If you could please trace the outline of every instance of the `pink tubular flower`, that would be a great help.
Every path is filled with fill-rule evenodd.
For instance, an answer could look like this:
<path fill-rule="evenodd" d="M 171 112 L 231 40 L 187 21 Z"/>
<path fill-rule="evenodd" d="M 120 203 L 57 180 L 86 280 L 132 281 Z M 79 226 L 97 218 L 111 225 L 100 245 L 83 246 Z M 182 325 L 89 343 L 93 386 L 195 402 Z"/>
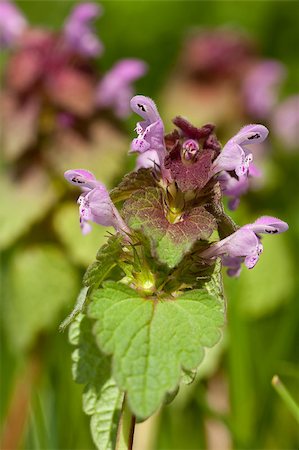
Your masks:
<path fill-rule="evenodd" d="M 0 49 L 12 47 L 16 43 L 20 36 L 27 27 L 27 22 L 23 16 L 13 3 L 5 0 L 1 0 L 0 5 Z"/>
<path fill-rule="evenodd" d="M 274 217 L 268 216 L 262 216 L 252 224 L 247 224 L 226 238 L 212 245 L 207 249 L 202 252 L 200 256 L 205 259 L 214 259 L 218 257 L 221 257 L 223 265 L 228 267 L 228 276 L 239 276 L 241 269 L 241 264 L 243 261 L 248 269 L 252 269 L 256 264 L 263 249 L 259 235 L 260 233 L 269 234 L 277 234 L 287 231 L 288 227 L 287 223 L 280 220 Z"/>
<path fill-rule="evenodd" d="M 125 59 L 116 63 L 113 67 L 104 77 L 100 82 L 97 89 L 97 102 L 99 107 L 108 107 L 113 109 L 118 117 L 124 117 L 130 114 L 130 100 L 133 95 L 133 90 L 132 83 L 134 82 L 145 74 L 147 70 L 147 66 L 143 61 L 136 59 Z"/>
<path fill-rule="evenodd" d="M 104 185 L 98 181 L 96 179 L 93 174 L 88 171 L 81 169 L 67 170 L 64 175 L 67 181 L 74 185 L 78 186 L 84 191 L 78 198 L 79 207 L 80 224 L 83 235 L 91 232 L 91 225 L 87 222 L 91 221 L 104 226 L 113 226 L 115 230 L 127 236 L 129 230 L 111 200 L 108 192 Z"/>
<path fill-rule="evenodd" d="M 294 95 L 289 97 L 280 104 L 278 105 L 273 114 L 272 121 L 273 130 L 277 135 L 286 148 L 291 150 L 299 148 L 299 95 Z"/>
<path fill-rule="evenodd" d="M 269 132 L 265 126 L 257 124 L 252 124 L 244 127 L 232 138 L 227 143 L 222 150 L 219 156 L 214 161 L 211 174 L 214 175 L 222 171 L 235 171 L 236 175 L 239 177 L 247 175 L 252 161 L 252 155 L 247 148 L 250 145 L 254 143 L 262 143 L 267 137 Z"/>
<path fill-rule="evenodd" d="M 64 35 L 69 45 L 84 56 L 99 56 L 103 51 L 103 46 L 101 42 L 97 37 L 93 29 L 92 22 L 101 15 L 101 7 L 96 3 L 81 3 L 74 7 L 64 26 Z"/>
<path fill-rule="evenodd" d="M 139 95 L 132 97 L 130 104 L 133 111 L 142 117 L 145 121 L 138 122 L 136 128 L 138 137 L 133 140 L 131 146 L 131 152 L 136 152 L 143 155 L 142 161 L 147 161 L 147 167 L 150 167 L 149 162 L 152 158 L 153 164 L 150 166 L 155 167 L 158 160 L 162 175 L 165 170 L 164 165 L 164 160 L 166 155 L 166 151 L 164 141 L 164 126 L 155 104 L 150 98 Z M 156 156 L 153 157 L 155 151 Z"/>
<path fill-rule="evenodd" d="M 278 96 L 278 90 L 286 74 L 285 67 L 280 62 L 273 60 L 265 60 L 255 65 L 245 78 L 243 88 L 246 107 L 249 113 L 256 117 L 263 119 L 268 117 L 277 102 Z"/>

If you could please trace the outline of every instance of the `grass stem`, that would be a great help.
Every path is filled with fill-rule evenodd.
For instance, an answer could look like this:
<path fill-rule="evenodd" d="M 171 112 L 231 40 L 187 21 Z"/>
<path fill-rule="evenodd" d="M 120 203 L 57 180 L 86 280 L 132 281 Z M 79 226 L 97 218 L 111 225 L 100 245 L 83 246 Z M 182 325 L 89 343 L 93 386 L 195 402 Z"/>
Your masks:
<path fill-rule="evenodd" d="M 291 413 L 292 413 L 297 422 L 299 423 L 299 407 L 287 389 L 278 376 L 279 375 L 274 375 L 272 379 L 272 385 L 286 405 Z"/>

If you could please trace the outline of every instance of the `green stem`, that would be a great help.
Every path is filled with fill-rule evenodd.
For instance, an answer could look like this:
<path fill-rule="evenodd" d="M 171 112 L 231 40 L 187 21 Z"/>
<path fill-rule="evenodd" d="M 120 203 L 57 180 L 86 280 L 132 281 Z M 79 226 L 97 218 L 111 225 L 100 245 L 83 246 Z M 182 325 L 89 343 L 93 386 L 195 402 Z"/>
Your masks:
<path fill-rule="evenodd" d="M 132 450 L 135 424 L 135 416 L 131 412 L 129 408 L 125 397 L 124 397 L 121 414 L 118 426 L 116 442 L 115 450 Z"/>
<path fill-rule="evenodd" d="M 275 375 L 272 379 L 272 384 L 274 388 L 281 398 L 285 403 L 289 410 L 293 415 L 298 423 L 299 423 L 299 407 L 285 386 L 277 375 Z"/>

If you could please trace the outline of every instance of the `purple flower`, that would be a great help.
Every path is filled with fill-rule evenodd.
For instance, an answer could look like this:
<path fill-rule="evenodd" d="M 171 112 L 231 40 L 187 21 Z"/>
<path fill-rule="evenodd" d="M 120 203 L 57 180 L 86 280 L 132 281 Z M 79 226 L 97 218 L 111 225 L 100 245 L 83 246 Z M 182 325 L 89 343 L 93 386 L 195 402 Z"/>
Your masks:
<path fill-rule="evenodd" d="M 235 210 L 239 205 L 240 201 L 240 197 L 248 191 L 249 187 L 249 181 L 248 176 L 244 175 L 238 178 L 232 176 L 227 172 L 224 171 L 219 174 L 218 179 L 223 194 L 231 199 L 229 199 L 228 206 L 230 210 Z"/>
<path fill-rule="evenodd" d="M 222 150 L 219 156 L 214 161 L 211 174 L 214 175 L 222 171 L 235 171 L 236 175 L 239 177 L 247 175 L 253 158 L 247 147 L 254 143 L 260 143 L 264 141 L 268 135 L 268 130 L 265 126 L 257 124 L 252 124 L 244 127 L 232 138 L 227 143 Z"/>
<path fill-rule="evenodd" d="M 164 139 L 164 126 L 155 104 L 150 98 L 140 95 L 132 97 L 130 104 L 133 111 L 142 117 L 145 121 L 138 122 L 136 128 L 138 137 L 133 140 L 131 146 L 131 152 L 136 152 L 142 154 L 151 150 L 151 158 L 155 151 L 156 156 L 153 159 L 152 167 L 155 167 L 158 160 L 159 166 L 163 178 L 163 173 L 165 173 L 164 162 L 166 154 Z M 148 157 L 146 160 L 149 161 Z"/>
<path fill-rule="evenodd" d="M 156 151 L 154 150 L 148 150 L 143 153 L 139 154 L 136 163 L 135 171 L 141 168 L 146 168 L 159 167 L 160 163 L 159 164 L 159 159 Z"/>
<path fill-rule="evenodd" d="M 27 22 L 15 5 L 8 1 L 2 0 L 0 3 L 0 49 L 8 48 L 14 45 L 27 26 Z"/>
<path fill-rule="evenodd" d="M 111 200 L 108 192 L 104 185 L 97 180 L 91 172 L 81 169 L 67 170 L 64 175 L 67 181 L 74 185 L 78 186 L 84 191 L 78 198 L 80 221 L 81 230 L 84 235 L 91 231 L 91 227 L 88 221 L 91 221 L 104 226 L 113 226 L 116 230 L 126 236 L 129 230 Z"/>
<path fill-rule="evenodd" d="M 100 82 L 97 89 L 97 100 L 98 106 L 113 108 L 118 117 L 124 117 L 130 114 L 130 100 L 134 94 L 132 84 L 146 73 L 147 67 L 143 61 L 136 59 L 125 59 L 116 63 L 112 69 L 106 74 Z"/>
<path fill-rule="evenodd" d="M 265 60 L 256 64 L 248 74 L 245 79 L 243 89 L 245 98 L 245 102 L 248 112 L 255 117 L 262 118 L 267 118 L 273 109 L 273 108 L 277 102 L 278 94 L 278 90 L 286 74 L 285 68 L 280 62 L 273 60 Z"/>
<path fill-rule="evenodd" d="M 279 219 L 269 216 L 262 216 L 252 224 L 247 224 L 226 238 L 212 245 L 207 249 L 202 252 L 200 256 L 205 259 L 214 259 L 218 257 L 221 257 L 223 265 L 228 267 L 228 276 L 239 276 L 241 269 L 241 264 L 243 261 L 248 269 L 252 269 L 256 264 L 263 249 L 259 235 L 260 233 L 269 234 L 277 234 L 288 230 L 288 225 Z"/>
<path fill-rule="evenodd" d="M 96 35 L 93 29 L 93 21 L 100 16 L 102 12 L 100 6 L 96 3 L 83 3 L 74 7 L 64 26 L 64 35 L 70 46 L 80 53 L 84 56 L 97 56 L 101 54 L 103 50 L 103 45 Z"/>
<path fill-rule="evenodd" d="M 198 142 L 193 139 L 189 139 L 185 141 L 182 146 L 182 152 L 183 158 L 187 161 L 191 161 L 195 159 L 196 159 L 197 156 L 199 151 L 199 147 Z"/>
<path fill-rule="evenodd" d="M 272 125 L 275 132 L 284 145 L 289 149 L 294 149 L 299 148 L 299 95 L 293 95 L 288 98 L 277 107 L 274 112 L 272 119 Z"/>
<path fill-rule="evenodd" d="M 250 187 L 249 178 L 254 177 L 261 177 L 262 173 L 253 163 L 250 164 L 248 173 L 249 177 L 245 175 L 238 177 L 233 176 L 227 172 L 223 171 L 218 175 L 217 180 L 219 181 L 222 192 L 225 196 L 229 197 L 229 201 L 228 206 L 230 210 L 235 210 L 238 208 L 240 201 L 240 197 L 246 194 Z"/>

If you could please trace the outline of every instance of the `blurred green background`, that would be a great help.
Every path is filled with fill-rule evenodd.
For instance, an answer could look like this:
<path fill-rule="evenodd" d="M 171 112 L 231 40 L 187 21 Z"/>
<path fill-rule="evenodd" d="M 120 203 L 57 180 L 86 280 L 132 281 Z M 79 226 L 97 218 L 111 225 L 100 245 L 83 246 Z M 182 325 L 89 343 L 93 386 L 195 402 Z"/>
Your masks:
<path fill-rule="evenodd" d="M 227 325 L 222 343 L 210 353 L 196 383 L 179 394 L 176 400 L 146 424 L 137 427 L 135 450 L 244 449 L 297 449 L 299 444 L 298 424 L 271 385 L 273 374 L 279 375 L 298 403 L 299 399 L 299 305 L 298 301 L 299 287 L 298 273 L 299 257 L 299 192 L 298 185 L 299 151 L 288 152 L 274 138 L 272 152 L 267 154 L 266 171 L 267 179 L 262 189 L 254 191 L 241 200 L 241 207 L 231 215 L 241 226 L 262 214 L 270 214 L 288 222 L 291 228 L 286 235 L 264 238 L 264 254 L 254 271 L 244 271 L 239 279 L 225 280 L 228 308 Z M 52 232 L 43 238 L 44 223 L 37 221 L 33 228 L 5 247 L 2 258 L 2 280 L 3 298 L 1 320 L 1 402 L 0 407 L 2 430 L 20 438 L 17 442 L 20 449 L 94 449 L 89 433 L 89 419 L 83 414 L 81 406 L 81 388 L 71 380 L 71 350 L 66 333 L 59 333 L 58 326 L 71 309 L 80 286 L 80 277 L 96 252 L 105 232 L 96 230 L 96 238 L 81 239 L 77 224 L 77 206 L 68 204 L 55 215 Z M 292 1 L 101 1 L 105 13 L 97 22 L 97 31 L 105 46 L 105 53 L 97 63 L 100 69 L 106 71 L 120 58 L 135 57 L 145 60 L 149 66 L 148 74 L 137 83 L 137 91 L 156 100 L 162 112 L 168 97 L 164 93 L 176 65 L 186 35 L 194 28 L 227 25 L 247 32 L 257 44 L 262 57 L 279 59 L 287 68 L 288 75 L 283 88 L 282 97 L 299 92 L 299 68 L 298 59 L 299 37 L 299 2 Z M 18 5 L 32 26 L 41 26 L 59 29 L 75 2 L 69 1 L 18 1 Z M 128 141 L 133 138 L 136 118 L 130 117 L 123 126 Z M 12 214 L 18 222 L 18 197 L 1 214 Z M 110 182 L 111 186 L 133 162 L 126 162 L 114 172 Z M 232 124 L 225 137 L 238 130 L 237 125 Z M 60 243 L 60 248 L 53 246 L 53 232 Z M 60 208 L 59 199 L 51 208 Z M 165 117 L 168 126 L 170 117 Z M 105 169 L 109 164 L 106 158 Z"/>

